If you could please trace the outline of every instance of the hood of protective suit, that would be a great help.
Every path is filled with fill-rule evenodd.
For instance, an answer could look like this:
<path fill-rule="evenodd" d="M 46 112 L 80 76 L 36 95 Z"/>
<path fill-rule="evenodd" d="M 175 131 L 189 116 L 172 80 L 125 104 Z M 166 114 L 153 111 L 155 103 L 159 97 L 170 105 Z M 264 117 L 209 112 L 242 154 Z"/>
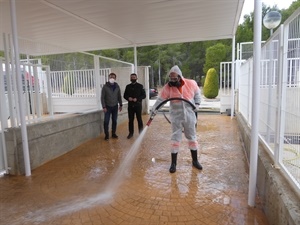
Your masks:
<path fill-rule="evenodd" d="M 169 76 L 172 72 L 174 72 L 180 76 L 182 79 L 183 77 L 182 72 L 178 66 L 176 65 L 172 67 L 169 72 Z"/>

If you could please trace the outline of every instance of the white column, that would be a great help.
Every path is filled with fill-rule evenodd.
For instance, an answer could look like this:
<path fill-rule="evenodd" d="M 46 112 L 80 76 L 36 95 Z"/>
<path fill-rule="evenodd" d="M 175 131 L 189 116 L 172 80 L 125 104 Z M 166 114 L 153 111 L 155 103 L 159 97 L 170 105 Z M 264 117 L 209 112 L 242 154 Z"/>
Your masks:
<path fill-rule="evenodd" d="M 232 120 L 234 115 L 235 109 L 235 67 L 236 69 L 235 62 L 235 35 L 232 40 L 232 55 L 231 72 L 231 118 Z"/>
<path fill-rule="evenodd" d="M 8 173 L 8 169 L 7 156 L 6 150 L 5 133 L 4 135 L 5 130 L 8 126 L 7 117 L 8 119 L 7 108 L 5 93 L 5 89 L 3 75 L 3 62 L 1 56 L 0 58 L 0 106 L 1 104 L 0 113 L 0 122 L 1 126 L 0 131 L 0 140 L 1 138 L 0 144 L 3 146 L 0 146 L 0 149 L 2 149 L 2 151 L 0 151 L 0 161 L 1 169 L 4 168 L 6 173 Z M 7 82 L 8 77 L 6 72 L 6 80 Z"/>
<path fill-rule="evenodd" d="M 28 140 L 26 123 L 25 114 L 25 110 L 24 101 L 22 101 L 23 97 L 22 92 L 22 78 L 20 68 L 19 48 L 18 47 L 18 37 L 17 30 L 16 13 L 15 0 L 10 0 L 11 15 L 12 29 L 13 39 L 15 54 L 15 63 L 16 67 L 17 83 L 19 109 L 21 125 L 21 131 L 22 141 L 23 151 L 25 170 L 25 174 L 26 176 L 30 176 L 31 174 L 30 159 L 29 155 Z"/>
<path fill-rule="evenodd" d="M 250 158 L 249 186 L 248 201 L 248 205 L 252 207 L 255 206 L 256 189 L 257 171 L 258 149 L 258 142 L 259 124 L 259 120 L 260 88 L 260 72 L 261 50 L 261 40 L 262 18 L 262 5 L 261 0 L 255 0 L 254 11 L 254 40 L 253 63 L 253 71 L 252 106 L 252 115 L 251 122 L 252 120 L 251 135 Z"/>
<path fill-rule="evenodd" d="M 3 71 L 4 71 L 2 58 L 0 58 L 0 100 L 1 104 L 0 111 L 1 118 L 0 116 L 1 122 L 1 129 L 3 130 L 8 127 L 8 110 L 6 102 L 5 88 L 4 83 L 4 76 Z M 8 78 L 6 74 L 6 82 Z"/>
<path fill-rule="evenodd" d="M 101 90 L 100 67 L 99 57 L 95 55 L 94 56 L 94 71 L 95 83 L 96 89 L 95 87 L 96 93 L 96 99 L 97 105 L 97 109 L 102 109 L 101 100 Z"/>
<path fill-rule="evenodd" d="M 49 115 L 52 116 L 54 115 L 53 108 L 52 94 L 51 85 L 50 68 L 49 66 L 46 67 L 46 71 L 47 87 L 47 95 L 48 111 Z"/>
<path fill-rule="evenodd" d="M 41 111 L 41 107 L 42 107 L 40 103 L 41 103 L 40 98 L 41 100 L 40 95 L 40 93 L 42 93 L 40 90 L 41 88 L 39 84 L 40 84 L 39 81 L 38 71 L 38 67 L 37 65 L 33 65 L 34 82 L 35 92 L 34 91 L 35 95 L 35 109 L 37 116 L 37 118 L 41 118 L 42 114 Z"/>
<path fill-rule="evenodd" d="M 9 113 L 11 125 L 11 127 L 15 127 L 16 125 L 16 121 L 14 107 L 13 108 L 14 103 L 14 99 L 12 93 L 12 84 L 10 64 L 10 59 L 8 51 L 8 45 L 9 39 L 8 42 L 7 42 L 5 34 L 3 34 L 4 51 L 5 55 L 5 63 L 6 73 L 7 89 L 7 93 L 9 108 Z"/>

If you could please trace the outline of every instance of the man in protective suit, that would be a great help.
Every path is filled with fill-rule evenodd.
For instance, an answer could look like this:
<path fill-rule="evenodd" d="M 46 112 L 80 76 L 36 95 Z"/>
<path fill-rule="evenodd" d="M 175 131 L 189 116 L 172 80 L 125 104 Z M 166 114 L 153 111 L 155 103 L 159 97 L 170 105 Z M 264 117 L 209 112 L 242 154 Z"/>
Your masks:
<path fill-rule="evenodd" d="M 177 156 L 182 138 L 182 127 L 185 136 L 187 139 L 192 158 L 192 163 L 195 168 L 202 170 L 202 167 L 197 158 L 198 145 L 196 133 L 196 129 L 195 125 L 197 121 L 195 113 L 192 106 L 188 103 L 184 101 L 180 100 L 170 100 L 170 118 L 172 127 L 171 146 L 171 160 L 172 160 L 169 172 L 172 173 L 176 172 Z M 201 99 L 200 90 L 197 84 L 194 80 L 184 78 L 180 69 L 176 64 L 171 69 L 169 73 L 169 82 L 165 85 L 161 91 L 159 96 L 154 105 L 151 111 L 154 111 L 159 104 L 165 100 L 172 98 L 183 98 L 195 105 L 198 111 Z"/>

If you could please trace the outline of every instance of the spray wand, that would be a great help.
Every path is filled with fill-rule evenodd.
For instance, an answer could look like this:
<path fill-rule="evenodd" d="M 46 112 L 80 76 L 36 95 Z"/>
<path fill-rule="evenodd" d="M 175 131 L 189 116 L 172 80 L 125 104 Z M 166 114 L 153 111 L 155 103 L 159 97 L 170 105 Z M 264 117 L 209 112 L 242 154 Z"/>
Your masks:
<path fill-rule="evenodd" d="M 159 108 L 169 101 L 175 100 L 179 100 L 184 101 L 188 103 L 192 106 L 193 110 L 197 109 L 196 108 L 196 106 L 188 100 L 183 98 L 176 97 L 174 98 L 170 98 L 163 101 L 153 110 L 148 121 L 146 125 L 149 126 L 156 115 L 158 111 Z"/>

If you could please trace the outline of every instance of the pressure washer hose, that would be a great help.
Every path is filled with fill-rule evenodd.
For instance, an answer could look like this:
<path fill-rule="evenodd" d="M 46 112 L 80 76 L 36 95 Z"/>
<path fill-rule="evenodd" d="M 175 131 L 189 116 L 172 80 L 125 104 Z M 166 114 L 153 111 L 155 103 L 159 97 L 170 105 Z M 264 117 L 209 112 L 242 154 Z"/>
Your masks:
<path fill-rule="evenodd" d="M 196 108 L 196 106 L 188 100 L 183 98 L 175 97 L 174 98 L 170 98 L 163 101 L 153 110 L 148 121 L 146 125 L 149 126 L 150 126 L 151 123 L 157 113 L 158 109 L 169 101 L 175 100 L 179 100 L 184 101 L 188 103 L 192 106 L 193 110 L 197 109 Z"/>

